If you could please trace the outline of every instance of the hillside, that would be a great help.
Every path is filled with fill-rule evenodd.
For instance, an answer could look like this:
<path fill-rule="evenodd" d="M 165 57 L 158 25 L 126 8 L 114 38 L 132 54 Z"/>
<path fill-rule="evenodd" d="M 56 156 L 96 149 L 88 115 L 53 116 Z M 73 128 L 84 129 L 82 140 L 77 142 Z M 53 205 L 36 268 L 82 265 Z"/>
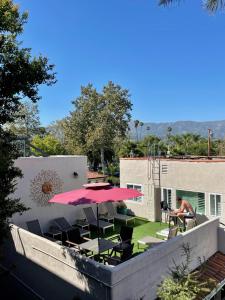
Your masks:
<path fill-rule="evenodd" d="M 213 131 L 213 137 L 218 138 L 225 139 L 225 120 L 221 121 L 210 121 L 206 122 L 186 121 L 169 122 L 161 123 L 144 123 L 143 127 L 138 129 L 138 140 L 143 139 L 147 135 L 153 134 L 158 136 L 162 138 L 166 137 L 167 133 L 167 128 L 169 127 L 173 128 L 171 134 L 176 135 L 174 134 L 192 133 L 199 134 L 202 136 L 207 137 L 208 133 L 208 127 Z M 134 126 L 134 120 L 130 124 L 130 135 L 131 139 L 136 139 L 137 136 L 135 127 Z"/>

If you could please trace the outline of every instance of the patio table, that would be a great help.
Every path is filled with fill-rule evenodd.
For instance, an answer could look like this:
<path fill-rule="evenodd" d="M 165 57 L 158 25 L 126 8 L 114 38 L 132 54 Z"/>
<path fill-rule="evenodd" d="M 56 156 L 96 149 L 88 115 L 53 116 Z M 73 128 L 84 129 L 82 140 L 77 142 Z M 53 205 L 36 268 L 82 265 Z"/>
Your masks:
<path fill-rule="evenodd" d="M 150 236 L 146 236 L 137 241 L 138 248 L 139 250 L 140 244 L 142 245 L 146 245 L 151 247 L 156 246 L 163 243 L 164 242 L 166 241 Z"/>
<path fill-rule="evenodd" d="M 113 242 L 110 240 L 108 240 L 100 238 L 100 239 L 97 238 L 86 242 L 79 245 L 80 247 L 81 248 L 85 250 L 91 251 L 96 254 L 104 252 L 111 249 L 119 244 L 114 242 Z"/>

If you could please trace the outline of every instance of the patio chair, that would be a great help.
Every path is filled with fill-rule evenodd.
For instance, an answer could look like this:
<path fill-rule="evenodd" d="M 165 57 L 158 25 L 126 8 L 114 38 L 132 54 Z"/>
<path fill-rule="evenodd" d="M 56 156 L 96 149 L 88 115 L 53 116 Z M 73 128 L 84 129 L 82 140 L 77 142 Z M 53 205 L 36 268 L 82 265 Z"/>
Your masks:
<path fill-rule="evenodd" d="M 33 220 L 26 222 L 27 227 L 29 231 L 39 236 L 46 238 L 51 241 L 55 242 L 59 244 L 62 244 L 62 241 L 56 239 L 49 236 L 48 233 L 43 233 L 39 222 L 38 219 L 34 219 L 36 220 Z"/>
<path fill-rule="evenodd" d="M 132 257 L 134 244 L 133 243 L 124 249 L 123 250 L 120 256 L 112 256 L 106 255 L 106 254 L 102 256 L 104 264 L 106 264 L 110 265 L 115 266 L 128 260 Z"/>
<path fill-rule="evenodd" d="M 67 220 L 63 217 L 61 217 L 53 220 L 53 222 L 60 231 L 62 231 L 63 239 L 63 241 L 68 240 L 68 233 L 69 231 L 73 231 L 75 228 L 69 224 Z M 90 235 L 90 231 L 86 230 L 80 228 L 79 230 L 81 235 Z"/>
<path fill-rule="evenodd" d="M 116 239 L 119 243 L 120 244 L 114 247 L 113 247 L 112 251 L 122 253 L 124 249 L 128 247 L 131 243 L 133 234 L 133 227 L 123 226 L 121 226 L 120 233 L 120 234 L 115 235 L 110 238 L 111 240 L 115 240 Z"/>
<path fill-rule="evenodd" d="M 194 219 L 190 219 L 186 221 L 186 231 L 187 231 L 195 227 L 196 225 L 196 220 Z"/>
<path fill-rule="evenodd" d="M 72 244 L 72 247 L 80 251 L 81 249 L 79 245 L 88 241 L 91 239 L 84 237 L 83 238 L 80 234 L 79 228 L 74 228 L 73 230 L 69 230 L 67 233 L 67 238 L 68 238 L 65 242 L 70 248 Z"/>
<path fill-rule="evenodd" d="M 98 227 L 98 223 L 96 217 L 92 208 L 93 207 L 85 207 L 87 208 L 83 208 L 84 213 L 86 217 L 87 221 L 88 222 L 90 226 L 97 228 Z M 113 228 L 114 231 L 114 224 L 112 223 L 100 220 L 99 221 L 99 227 L 103 232 L 104 235 L 106 229 L 109 228 Z"/>
<path fill-rule="evenodd" d="M 174 226 L 169 228 L 168 235 L 164 240 L 154 237 L 150 236 L 146 236 L 137 241 L 138 247 L 138 249 L 140 244 L 145 245 L 152 247 L 154 247 L 163 243 L 175 237 L 176 237 L 178 230 L 178 226 Z M 159 232 L 158 235 L 160 235 Z"/>
<path fill-rule="evenodd" d="M 122 221 L 126 223 L 127 226 L 127 222 L 133 220 L 135 223 L 135 218 L 134 216 L 130 216 L 117 213 L 112 202 L 106 202 L 105 205 L 107 209 L 108 213 L 108 215 L 112 217 L 116 220 Z"/>

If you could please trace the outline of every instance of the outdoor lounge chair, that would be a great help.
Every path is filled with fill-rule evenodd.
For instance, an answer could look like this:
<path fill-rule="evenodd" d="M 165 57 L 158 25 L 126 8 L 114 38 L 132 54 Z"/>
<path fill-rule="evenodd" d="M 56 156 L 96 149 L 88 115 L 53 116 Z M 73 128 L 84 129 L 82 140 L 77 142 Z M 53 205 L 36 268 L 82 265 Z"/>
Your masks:
<path fill-rule="evenodd" d="M 119 243 L 119 245 L 115 246 L 112 251 L 113 251 L 117 252 L 122 253 L 124 249 L 128 247 L 131 243 L 133 234 L 133 227 L 123 226 L 121 226 L 120 233 L 120 234 L 112 236 L 110 239 L 110 240 L 114 240 L 116 239 Z"/>
<path fill-rule="evenodd" d="M 62 241 L 56 239 L 49 236 L 48 233 L 43 233 L 39 222 L 38 219 L 34 219 L 36 220 L 33 220 L 26 222 L 28 230 L 33 233 L 37 235 L 48 239 L 59 244 L 62 244 Z M 55 236 L 58 236 L 62 234 L 59 233 L 61 232 L 55 232 Z M 61 235 L 60 237 L 61 240 Z"/>
<path fill-rule="evenodd" d="M 61 232 L 62 230 L 63 235 L 63 239 L 64 241 L 68 239 L 68 233 L 69 231 L 73 231 L 75 228 L 69 224 L 67 220 L 63 217 L 61 217 L 53 220 L 54 223 Z M 90 235 L 90 231 L 86 230 L 80 228 L 79 230 L 81 235 L 83 236 L 86 235 Z"/>
<path fill-rule="evenodd" d="M 150 236 L 146 236 L 137 241 L 138 247 L 138 249 L 140 244 L 145 245 L 152 247 L 154 247 L 163 243 L 167 240 L 169 240 L 176 236 L 178 231 L 178 226 L 174 226 L 169 228 L 168 235 L 166 239 L 166 240 L 163 240 L 155 237 Z"/>
<path fill-rule="evenodd" d="M 101 256 L 105 265 L 106 264 L 110 265 L 115 266 L 128 260 L 132 257 L 133 250 L 134 244 L 131 244 L 123 250 L 120 256 L 113 256 L 105 254 Z"/>
<path fill-rule="evenodd" d="M 98 226 L 96 217 L 92 208 L 93 207 L 85 207 L 87 208 L 83 208 L 84 213 L 86 217 L 87 221 L 88 222 L 90 226 L 95 227 L 97 228 Z M 100 220 L 99 221 L 99 228 L 103 231 L 103 235 L 105 233 L 105 229 L 109 228 L 113 228 L 114 231 L 114 224 L 112 223 Z"/>
<path fill-rule="evenodd" d="M 135 223 L 135 218 L 134 216 L 130 216 L 117 213 L 112 202 L 107 202 L 105 203 L 108 213 L 109 216 L 114 217 L 114 219 L 121 221 L 124 221 L 126 224 L 127 226 L 127 222 L 133 220 Z"/>

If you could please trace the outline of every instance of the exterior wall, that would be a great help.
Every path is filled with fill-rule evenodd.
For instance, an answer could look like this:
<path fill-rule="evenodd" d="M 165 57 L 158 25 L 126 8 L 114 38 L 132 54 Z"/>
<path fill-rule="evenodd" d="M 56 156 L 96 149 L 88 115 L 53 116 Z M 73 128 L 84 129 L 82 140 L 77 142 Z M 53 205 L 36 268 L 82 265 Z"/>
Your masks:
<path fill-rule="evenodd" d="M 190 271 L 194 270 L 199 264 L 199 257 L 207 259 L 218 250 L 220 236 L 223 243 L 224 235 L 218 235 L 218 229 L 219 219 L 215 218 L 204 223 L 154 248 L 148 250 L 124 263 L 113 268 L 96 262 L 88 258 L 77 255 L 71 258 L 71 253 L 68 249 L 29 232 L 23 229 L 13 225 L 11 230 L 13 242 L 11 249 L 7 249 L 6 254 L 7 259 L 5 262 L 6 266 L 15 265 L 13 272 L 23 280 L 45 299 L 52 299 L 53 294 L 56 300 L 60 299 L 105 300 L 151 300 L 155 299 L 158 285 L 163 279 L 168 276 L 168 269 L 173 266 L 173 259 L 178 264 L 182 263 L 181 246 L 188 243 L 192 250 Z"/>
<path fill-rule="evenodd" d="M 198 160 L 194 161 L 177 160 L 167 159 L 161 159 L 160 164 L 161 164 L 160 173 L 160 188 L 172 188 L 172 207 L 176 208 L 176 190 L 181 190 L 205 193 L 205 216 L 210 217 L 209 197 L 211 193 L 221 194 L 221 208 L 222 210 L 220 220 L 225 223 L 225 161 L 202 161 Z M 158 206 L 159 198 L 158 196 L 156 200 L 154 184 L 152 176 L 153 170 L 152 160 L 135 158 L 130 159 L 121 159 L 120 162 L 121 186 L 125 186 L 128 183 L 138 183 L 143 185 L 144 200 L 142 204 L 136 203 L 129 203 L 127 200 L 128 205 L 138 216 L 145 217 L 153 221 L 158 219 L 158 215 L 156 207 Z M 162 170 L 162 165 L 167 165 L 167 172 L 163 173 Z"/>
<path fill-rule="evenodd" d="M 155 191 L 153 185 L 149 183 L 151 183 L 151 174 L 148 160 L 130 160 L 120 159 L 120 187 L 125 187 L 129 184 L 138 184 L 142 185 L 142 193 L 144 194 L 142 202 L 136 202 L 128 200 L 126 202 L 127 207 L 133 211 L 135 215 L 152 220 L 154 219 L 155 215 L 155 204 L 154 197 Z"/>
<path fill-rule="evenodd" d="M 16 224 L 11 226 L 12 243 L 6 245 L 4 256 L 5 258 L 4 265 L 10 268 L 14 265 L 13 273 L 30 287 L 44 299 L 68 300 L 75 299 L 79 300 L 83 299 L 91 300 L 108 299 L 109 289 L 107 283 L 110 282 L 111 274 L 110 269 L 102 265 L 99 271 L 99 264 L 92 260 L 78 254 L 74 256 L 74 252 L 70 252 L 68 247 L 64 247 L 16 226 Z"/>
<path fill-rule="evenodd" d="M 47 230 L 50 224 L 50 220 L 55 218 L 64 216 L 69 222 L 73 222 L 76 218 L 83 217 L 80 207 L 56 204 L 47 205 L 48 199 L 52 197 L 55 192 L 63 192 L 75 189 L 81 188 L 83 184 L 87 182 L 86 176 L 87 168 L 87 160 L 86 156 L 52 156 L 48 157 L 36 157 L 20 158 L 15 161 L 15 165 L 21 169 L 23 174 L 23 178 L 19 179 L 16 191 L 14 197 L 18 198 L 31 209 L 21 215 L 17 214 L 13 215 L 12 222 L 26 229 L 26 222 L 34 219 L 38 219 L 44 231 Z M 42 186 L 45 181 L 53 183 L 53 194 L 49 195 L 44 194 L 42 190 Z M 77 177 L 72 174 L 75 172 L 79 173 Z M 61 186 L 57 183 L 61 182 Z M 42 202 L 37 202 L 42 199 Z"/>
<path fill-rule="evenodd" d="M 225 254 L 225 227 L 221 225 L 220 226 L 218 229 L 218 250 L 223 253 Z"/>
<path fill-rule="evenodd" d="M 210 193 L 222 194 L 221 205 L 222 210 L 221 215 L 221 221 L 225 223 L 225 162 L 217 162 L 209 161 L 211 162 L 197 161 L 184 161 L 162 160 L 160 164 L 166 164 L 168 167 L 168 174 L 161 174 L 161 187 L 172 188 L 172 203 L 173 207 L 176 207 L 176 190 L 182 190 L 205 193 L 205 213 L 207 217 L 210 217 L 209 198 Z"/>

